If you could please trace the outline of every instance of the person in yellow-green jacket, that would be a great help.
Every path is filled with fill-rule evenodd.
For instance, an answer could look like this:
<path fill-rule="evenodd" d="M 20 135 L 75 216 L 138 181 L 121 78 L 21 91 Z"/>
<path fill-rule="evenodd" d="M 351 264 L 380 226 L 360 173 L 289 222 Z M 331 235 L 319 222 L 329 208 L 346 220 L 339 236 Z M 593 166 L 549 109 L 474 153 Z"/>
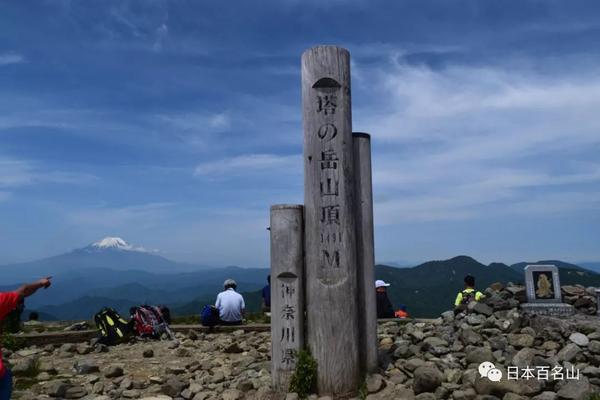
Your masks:
<path fill-rule="evenodd" d="M 472 275 L 467 275 L 464 279 L 464 283 L 465 289 L 457 294 L 455 301 L 455 311 L 461 311 L 466 310 L 468 304 L 472 301 L 479 301 L 485 297 L 483 294 L 475 289 L 475 279 Z"/>

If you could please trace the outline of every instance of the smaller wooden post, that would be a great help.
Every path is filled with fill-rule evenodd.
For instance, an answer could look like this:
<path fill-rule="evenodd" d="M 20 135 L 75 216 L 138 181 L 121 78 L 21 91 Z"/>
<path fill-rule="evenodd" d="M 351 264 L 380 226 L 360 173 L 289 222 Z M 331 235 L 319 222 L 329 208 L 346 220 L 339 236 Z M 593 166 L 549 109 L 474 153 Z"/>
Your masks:
<path fill-rule="evenodd" d="M 304 282 L 303 205 L 272 205 L 270 212 L 271 262 L 271 336 L 272 348 L 271 359 L 272 367 L 271 371 L 273 388 L 278 391 L 287 392 L 290 379 L 296 365 L 295 352 L 304 348 Z"/>
<path fill-rule="evenodd" d="M 376 306 L 374 265 L 374 238 L 372 184 L 370 135 L 365 133 L 358 133 L 353 133 L 354 155 L 355 187 L 356 203 L 357 251 L 358 286 L 359 294 L 359 323 L 361 362 L 367 372 L 376 372 L 378 367 L 377 311 Z"/>

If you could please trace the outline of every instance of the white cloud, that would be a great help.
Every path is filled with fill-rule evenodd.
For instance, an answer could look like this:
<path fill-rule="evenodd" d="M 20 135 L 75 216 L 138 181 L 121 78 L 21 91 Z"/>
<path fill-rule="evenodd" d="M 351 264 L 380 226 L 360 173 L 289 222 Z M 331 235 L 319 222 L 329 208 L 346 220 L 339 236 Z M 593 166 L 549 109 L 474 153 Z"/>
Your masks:
<path fill-rule="evenodd" d="M 158 119 L 162 122 L 168 123 L 175 128 L 187 131 L 200 131 L 204 130 L 208 127 L 216 131 L 222 131 L 230 128 L 231 124 L 231 120 L 227 112 L 222 112 L 220 113 L 186 113 L 165 115 L 158 115 Z"/>
<path fill-rule="evenodd" d="M 51 170 L 30 161 L 5 158 L 0 157 L 0 188 L 5 187 L 13 187 L 26 186 L 41 183 L 74 184 L 85 184 L 96 181 L 98 178 L 93 175 L 77 172 L 55 170 Z"/>
<path fill-rule="evenodd" d="M 76 225 L 108 227 L 115 228 L 149 228 L 155 226 L 165 217 L 168 211 L 174 204 L 172 203 L 150 203 L 145 204 L 121 207 L 100 207 L 88 209 L 83 209 L 68 213 L 67 220 Z"/>
<path fill-rule="evenodd" d="M 536 207 L 518 207 L 537 200 L 545 205 L 535 213 L 571 212 L 597 209 L 597 198 L 600 193 L 600 166 L 590 154 L 591 149 L 600 144 L 600 122 L 596 116 L 600 103 L 600 77 L 570 74 L 546 76 L 522 70 L 505 70 L 501 68 L 477 68 L 457 67 L 435 70 L 426 67 L 395 64 L 390 70 L 359 68 L 362 77 L 354 91 L 369 94 L 377 87 L 377 96 L 362 102 L 369 105 L 354 111 L 355 129 L 372 133 L 374 151 L 373 168 L 378 221 L 391 224 L 406 220 L 450 220 L 476 218 L 486 215 L 520 214 L 522 209 L 532 209 Z M 571 199 L 578 207 L 564 206 L 564 202 Z"/>
<path fill-rule="evenodd" d="M 25 59 L 23 55 L 12 53 L 8 53 L 4 54 L 0 54 L 0 66 L 14 64 L 24 63 Z"/>
<path fill-rule="evenodd" d="M 158 51 L 162 50 L 164 42 L 167 39 L 169 31 L 168 26 L 164 23 L 163 22 L 156 30 L 156 37 L 155 41 L 153 45 L 153 49 L 154 51 Z"/>
<path fill-rule="evenodd" d="M 200 164 L 195 169 L 194 176 L 205 176 L 222 177 L 226 175 L 240 175 L 258 171 L 271 170 L 275 168 L 281 170 L 301 171 L 302 156 L 294 155 L 283 156 L 271 154 L 249 154 L 235 157 L 222 159 Z"/>

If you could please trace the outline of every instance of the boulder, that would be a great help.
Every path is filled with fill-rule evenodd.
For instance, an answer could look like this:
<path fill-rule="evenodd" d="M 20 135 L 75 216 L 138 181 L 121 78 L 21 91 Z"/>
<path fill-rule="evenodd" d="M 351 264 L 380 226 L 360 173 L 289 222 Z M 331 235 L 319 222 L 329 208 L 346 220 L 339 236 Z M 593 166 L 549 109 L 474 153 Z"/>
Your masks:
<path fill-rule="evenodd" d="M 512 365 L 517 367 L 522 368 L 533 365 L 533 360 L 536 354 L 536 350 L 529 348 L 523 348 L 514 355 L 512 359 Z"/>
<path fill-rule="evenodd" d="M 467 307 L 470 313 L 471 312 L 478 313 L 478 314 L 482 314 L 489 317 L 493 314 L 493 309 L 485 303 L 477 301 L 472 301 L 474 302 L 469 303 Z"/>
<path fill-rule="evenodd" d="M 477 345 L 482 343 L 483 339 L 480 335 L 469 328 L 470 329 L 463 329 L 460 334 L 461 341 L 465 344 L 468 344 Z"/>
<path fill-rule="evenodd" d="M 223 392 L 222 397 L 223 400 L 238 400 L 243 398 L 243 394 L 238 390 L 236 389 L 228 389 Z"/>
<path fill-rule="evenodd" d="M 78 385 L 74 386 L 68 387 L 64 395 L 65 399 L 80 399 L 86 396 L 87 395 L 87 391 L 86 390 L 83 386 Z"/>
<path fill-rule="evenodd" d="M 12 372 L 15 376 L 28 375 L 35 370 L 38 363 L 38 359 L 34 357 L 27 357 L 18 360 L 11 368 Z"/>
<path fill-rule="evenodd" d="M 570 343 L 566 345 L 558 352 L 557 357 L 558 361 L 570 361 L 574 359 L 576 355 L 580 353 L 581 349 L 581 348 L 574 343 Z"/>
<path fill-rule="evenodd" d="M 154 355 L 154 351 L 151 349 L 145 349 L 142 354 L 144 358 L 152 358 Z"/>
<path fill-rule="evenodd" d="M 123 376 L 124 372 L 123 368 L 119 366 L 110 366 L 103 375 L 107 378 L 113 378 Z"/>
<path fill-rule="evenodd" d="M 366 381 L 367 392 L 370 393 L 374 393 L 378 392 L 385 387 L 385 383 L 382 376 L 379 374 L 371 374 L 367 376 Z"/>
<path fill-rule="evenodd" d="M 443 378 L 442 374 L 437 368 L 424 366 L 418 368 L 414 371 L 413 382 L 413 390 L 415 394 L 419 394 L 425 392 L 433 392 L 441 385 Z"/>
<path fill-rule="evenodd" d="M 494 357 L 490 349 L 483 347 L 480 348 L 477 348 L 467 353 L 466 360 L 468 364 L 472 363 L 479 364 L 483 362 L 494 362 Z"/>
<path fill-rule="evenodd" d="M 600 354 L 600 341 L 596 340 L 591 340 L 593 341 L 590 341 L 587 347 L 591 352 L 596 354 Z"/>
<path fill-rule="evenodd" d="M 561 287 L 561 292 L 567 296 L 582 296 L 586 293 L 584 288 L 582 287 L 577 286 L 573 285 L 565 285 Z"/>
<path fill-rule="evenodd" d="M 98 365 L 92 360 L 87 360 L 83 359 L 85 360 L 80 360 L 75 363 L 73 368 L 76 373 L 79 374 L 89 374 L 97 372 L 100 370 Z"/>
<path fill-rule="evenodd" d="M 589 344 L 589 340 L 587 336 L 579 332 L 574 332 L 569 336 L 569 340 L 570 340 L 574 343 L 579 346 L 586 346 Z"/>
<path fill-rule="evenodd" d="M 564 385 L 563 385 L 557 393 L 557 397 L 562 400 L 587 400 L 591 392 L 591 388 L 588 380 L 584 377 L 580 378 L 582 379 L 569 381 Z"/>
<path fill-rule="evenodd" d="M 161 391 L 165 394 L 174 397 L 178 396 L 187 386 L 184 382 L 173 376 L 167 379 L 165 383 L 161 387 Z"/>
<path fill-rule="evenodd" d="M 533 346 L 535 338 L 532 336 L 528 334 L 509 334 L 507 337 L 508 343 L 513 346 L 517 348 L 529 347 Z"/>
<path fill-rule="evenodd" d="M 68 386 L 65 382 L 61 381 L 53 381 L 48 383 L 49 384 L 45 386 L 45 392 L 50 396 L 56 398 L 64 398 L 66 392 L 68 388 Z"/>

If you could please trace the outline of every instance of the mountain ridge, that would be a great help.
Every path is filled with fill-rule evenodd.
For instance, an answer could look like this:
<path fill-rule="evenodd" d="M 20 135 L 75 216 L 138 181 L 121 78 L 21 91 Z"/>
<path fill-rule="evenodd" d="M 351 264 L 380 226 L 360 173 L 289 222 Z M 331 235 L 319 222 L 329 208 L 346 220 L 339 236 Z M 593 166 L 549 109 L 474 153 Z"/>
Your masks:
<path fill-rule="evenodd" d="M 10 290 L 20 282 L 33 280 L 43 275 L 53 275 L 53 290 L 43 291 L 27 300 L 27 307 L 62 319 L 89 318 L 102 307 L 106 305 L 125 308 L 132 305 L 146 303 L 167 304 L 177 312 L 200 312 L 196 309 L 202 302 L 211 303 L 222 288 L 223 281 L 230 277 L 237 281 L 239 290 L 253 299 L 248 304 L 255 308 L 260 302 L 259 290 L 265 285 L 270 269 L 248 268 L 233 266 L 217 268 L 195 266 L 191 264 L 178 263 L 129 243 L 119 237 L 107 237 L 85 247 L 63 254 L 32 262 L 0 268 L 3 273 L 4 283 L 14 283 L 0 288 Z M 467 255 L 460 255 L 444 260 L 431 260 L 412 267 L 401 268 L 377 263 L 375 270 L 376 279 L 382 279 L 391 284 L 389 295 L 394 305 L 407 304 L 410 314 L 421 317 L 432 317 L 451 307 L 456 293 L 462 289 L 464 275 L 475 275 L 478 288 L 497 282 L 524 283 L 523 267 L 528 264 L 553 264 L 558 266 L 562 284 L 600 285 L 600 274 L 577 265 L 558 260 L 540 261 L 533 263 L 522 262 L 510 265 L 500 262 L 494 262 L 486 265 Z"/>

